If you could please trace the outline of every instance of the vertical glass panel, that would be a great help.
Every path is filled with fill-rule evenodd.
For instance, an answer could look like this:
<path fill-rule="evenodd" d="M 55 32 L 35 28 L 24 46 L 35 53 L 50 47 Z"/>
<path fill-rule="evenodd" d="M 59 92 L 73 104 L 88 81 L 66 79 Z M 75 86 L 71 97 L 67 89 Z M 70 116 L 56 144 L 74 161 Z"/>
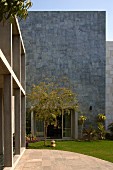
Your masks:
<path fill-rule="evenodd" d="M 47 137 L 53 138 L 56 139 L 61 139 L 62 137 L 62 115 L 58 116 L 57 117 L 57 118 L 54 124 L 54 125 L 49 124 L 51 125 L 48 125 L 47 132 Z"/>
<path fill-rule="evenodd" d="M 36 136 L 41 137 L 45 136 L 44 135 L 44 122 L 42 121 L 37 120 L 36 123 Z"/>
<path fill-rule="evenodd" d="M 71 137 L 71 111 L 70 114 L 66 112 L 64 112 L 63 119 L 63 137 Z"/>

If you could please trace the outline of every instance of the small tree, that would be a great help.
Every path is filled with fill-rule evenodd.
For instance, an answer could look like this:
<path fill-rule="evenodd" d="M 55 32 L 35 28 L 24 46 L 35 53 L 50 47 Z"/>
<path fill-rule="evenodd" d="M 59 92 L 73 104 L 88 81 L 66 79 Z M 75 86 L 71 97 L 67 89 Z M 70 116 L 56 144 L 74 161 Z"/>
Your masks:
<path fill-rule="evenodd" d="M 93 141 L 96 136 L 96 130 L 91 126 L 87 128 L 85 128 L 84 127 L 83 132 L 85 140 L 91 141 L 92 139 Z"/>
<path fill-rule="evenodd" d="M 106 116 L 103 114 L 101 113 L 97 115 L 97 122 L 98 128 L 97 132 L 99 137 L 99 139 L 105 139 L 105 135 L 106 133 L 105 128 L 105 124 Z"/>
<path fill-rule="evenodd" d="M 68 110 L 67 111 L 71 109 L 76 110 L 78 110 L 78 103 L 76 97 L 76 96 L 70 89 L 63 87 L 59 87 L 53 83 L 48 83 L 42 82 L 38 85 L 33 87 L 30 94 L 28 96 L 30 100 L 32 107 L 32 109 L 36 114 L 37 119 L 44 121 L 44 145 L 46 144 L 47 132 L 47 128 L 50 123 L 54 123 L 58 115 L 59 115 L 63 114 L 64 110 Z"/>
<path fill-rule="evenodd" d="M 79 115 L 78 123 L 81 127 L 81 140 L 83 138 L 83 134 L 84 124 L 87 119 L 87 117 L 83 115 L 81 115 L 80 117 Z"/>
<path fill-rule="evenodd" d="M 99 122 L 98 124 L 98 128 L 97 131 L 99 139 L 101 140 L 105 139 L 106 132 L 105 127 L 102 123 Z"/>
<path fill-rule="evenodd" d="M 0 0 L 0 22 L 3 21 L 4 21 L 8 19 L 12 20 L 15 16 L 20 17 L 21 19 L 25 18 L 24 19 L 27 17 L 28 13 L 28 8 L 32 6 L 32 4 L 30 0 Z"/>

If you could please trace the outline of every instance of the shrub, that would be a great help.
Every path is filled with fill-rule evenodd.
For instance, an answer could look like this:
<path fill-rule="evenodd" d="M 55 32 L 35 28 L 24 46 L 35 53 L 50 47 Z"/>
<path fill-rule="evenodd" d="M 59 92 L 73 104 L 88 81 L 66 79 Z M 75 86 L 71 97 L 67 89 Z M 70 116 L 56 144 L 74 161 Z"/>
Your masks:
<path fill-rule="evenodd" d="M 97 131 L 98 137 L 100 140 L 105 139 L 106 132 L 105 129 L 104 125 L 102 123 L 98 123 L 98 130 Z"/>
<path fill-rule="evenodd" d="M 40 141 L 39 140 L 39 138 L 36 138 L 38 137 L 31 135 L 33 134 L 28 134 L 26 137 L 26 142 L 28 143 L 32 143 Z"/>
<path fill-rule="evenodd" d="M 109 124 L 108 127 L 109 132 L 106 133 L 106 139 L 108 139 L 113 140 L 113 122 Z"/>
<path fill-rule="evenodd" d="M 111 132 L 106 132 L 105 137 L 105 138 L 109 140 L 113 140 L 113 134 L 109 133 Z"/>
<path fill-rule="evenodd" d="M 105 122 L 106 118 L 107 117 L 103 114 L 101 113 L 97 115 L 97 121 L 100 122 Z"/>
<path fill-rule="evenodd" d="M 108 130 L 110 130 L 110 131 L 113 135 L 113 122 L 108 125 Z"/>
<path fill-rule="evenodd" d="M 83 134 L 84 124 L 87 119 L 87 117 L 83 115 L 81 115 L 80 117 L 79 115 L 78 124 L 79 125 L 81 126 L 81 140 L 83 138 Z"/>
<path fill-rule="evenodd" d="M 88 128 L 84 128 L 83 133 L 84 139 L 89 141 L 93 140 L 97 138 L 96 130 L 91 126 Z"/>
<path fill-rule="evenodd" d="M 78 123 L 80 125 L 84 124 L 84 123 L 87 119 L 87 117 L 83 115 L 82 114 L 79 118 Z"/>

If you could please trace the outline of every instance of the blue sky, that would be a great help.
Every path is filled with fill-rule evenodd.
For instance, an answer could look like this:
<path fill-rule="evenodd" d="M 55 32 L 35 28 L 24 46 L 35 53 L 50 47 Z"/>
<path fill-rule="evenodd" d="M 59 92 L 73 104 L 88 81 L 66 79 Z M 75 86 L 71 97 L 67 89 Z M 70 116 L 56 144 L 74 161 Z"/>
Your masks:
<path fill-rule="evenodd" d="M 106 40 L 109 41 L 113 41 L 113 0 L 30 0 L 34 3 L 33 4 L 32 8 L 30 8 L 30 11 L 62 11 L 79 11 L 83 10 L 87 11 L 106 11 Z"/>

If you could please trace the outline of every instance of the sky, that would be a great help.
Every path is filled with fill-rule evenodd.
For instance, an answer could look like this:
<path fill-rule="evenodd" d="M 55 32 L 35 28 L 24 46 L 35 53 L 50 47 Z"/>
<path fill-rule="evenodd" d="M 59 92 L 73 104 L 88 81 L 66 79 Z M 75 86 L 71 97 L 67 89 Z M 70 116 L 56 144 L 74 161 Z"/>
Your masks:
<path fill-rule="evenodd" d="M 113 0 L 30 0 L 33 2 L 33 6 L 30 9 L 30 11 L 106 11 L 106 40 L 109 41 L 113 41 Z"/>

